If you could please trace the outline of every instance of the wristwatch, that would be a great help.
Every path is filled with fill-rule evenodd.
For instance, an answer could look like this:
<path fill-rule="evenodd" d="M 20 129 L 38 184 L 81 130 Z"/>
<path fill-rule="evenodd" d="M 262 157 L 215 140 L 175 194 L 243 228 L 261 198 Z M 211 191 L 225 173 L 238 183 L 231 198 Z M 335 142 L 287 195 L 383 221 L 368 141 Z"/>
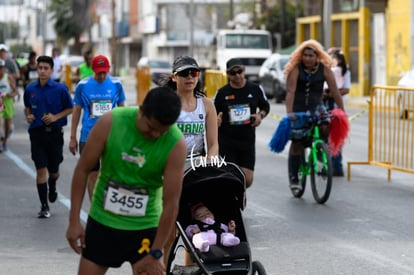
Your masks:
<path fill-rule="evenodd" d="M 262 120 L 265 116 L 266 116 L 263 112 L 259 112 L 259 113 L 261 117 Z"/>
<path fill-rule="evenodd" d="M 149 252 L 149 253 L 152 257 L 156 259 L 160 259 L 163 255 L 162 251 L 160 249 L 156 249 L 152 250 L 152 248 Z"/>

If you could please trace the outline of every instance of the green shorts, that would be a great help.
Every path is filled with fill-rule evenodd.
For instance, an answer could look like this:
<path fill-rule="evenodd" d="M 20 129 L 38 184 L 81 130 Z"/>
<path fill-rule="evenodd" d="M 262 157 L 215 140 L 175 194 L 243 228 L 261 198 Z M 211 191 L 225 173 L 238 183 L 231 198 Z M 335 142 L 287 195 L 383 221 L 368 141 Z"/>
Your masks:
<path fill-rule="evenodd" d="M 12 97 L 3 97 L 4 110 L 0 114 L 0 118 L 9 119 L 9 118 L 13 118 L 15 113 L 14 105 L 14 101 Z"/>

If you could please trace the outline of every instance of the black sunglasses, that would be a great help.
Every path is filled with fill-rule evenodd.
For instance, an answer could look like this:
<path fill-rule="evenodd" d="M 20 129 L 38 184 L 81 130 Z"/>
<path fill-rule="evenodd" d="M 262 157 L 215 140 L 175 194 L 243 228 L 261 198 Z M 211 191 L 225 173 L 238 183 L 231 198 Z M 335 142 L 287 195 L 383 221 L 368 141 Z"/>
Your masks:
<path fill-rule="evenodd" d="M 229 70 L 231 71 L 228 71 L 228 75 L 229 74 L 233 76 L 235 76 L 235 75 L 243 73 L 244 70 L 242 69 L 240 69 L 236 71 Z"/>
<path fill-rule="evenodd" d="M 174 72 L 174 75 L 177 75 L 181 77 L 186 77 L 190 76 L 194 77 L 194 78 L 199 76 L 200 72 L 200 71 L 192 69 L 188 69 L 178 72 Z"/>

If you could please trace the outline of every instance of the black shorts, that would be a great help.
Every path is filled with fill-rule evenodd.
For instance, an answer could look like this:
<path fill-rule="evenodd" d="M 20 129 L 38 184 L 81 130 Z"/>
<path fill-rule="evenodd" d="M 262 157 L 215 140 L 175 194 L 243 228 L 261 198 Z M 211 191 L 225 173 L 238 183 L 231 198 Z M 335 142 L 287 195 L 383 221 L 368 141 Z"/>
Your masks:
<path fill-rule="evenodd" d="M 98 159 L 98 161 L 92 169 L 91 171 L 99 171 L 100 169 L 100 162 Z M 84 147 L 86 143 L 87 142 L 79 142 L 79 152 L 82 153 Z"/>
<path fill-rule="evenodd" d="M 43 126 L 45 127 L 39 127 L 29 130 L 29 133 L 31 145 L 31 157 L 34 162 L 36 169 L 44 168 L 47 167 L 49 173 L 57 173 L 59 170 L 59 166 L 63 159 L 63 148 L 64 142 L 63 131 L 62 127 L 55 127 L 51 126 L 49 127 Z"/>
<path fill-rule="evenodd" d="M 223 139 L 219 139 L 219 146 L 220 156 L 223 157 L 226 162 L 232 162 L 238 165 L 238 166 L 252 170 L 254 170 L 255 162 L 255 142 L 247 143 L 242 143 L 235 141 L 230 142 Z"/>
<path fill-rule="evenodd" d="M 90 217 L 88 217 L 86 228 L 85 243 L 85 247 L 82 251 L 82 256 L 87 259 L 99 265 L 106 267 L 112 267 L 116 268 L 121 266 L 126 261 L 130 262 L 131 265 L 147 255 L 148 250 L 145 248 L 149 249 L 156 235 L 156 228 L 153 228 L 145 230 L 134 230 L 134 231 L 114 229 L 101 224 Z M 142 245 L 142 243 L 145 239 L 149 240 L 149 246 Z"/>

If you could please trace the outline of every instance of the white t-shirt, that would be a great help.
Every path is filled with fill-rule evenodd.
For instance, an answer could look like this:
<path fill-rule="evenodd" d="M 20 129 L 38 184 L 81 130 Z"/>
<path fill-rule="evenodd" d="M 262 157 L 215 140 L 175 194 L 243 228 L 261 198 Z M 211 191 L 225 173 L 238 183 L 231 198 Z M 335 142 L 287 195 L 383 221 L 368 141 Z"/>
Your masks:
<path fill-rule="evenodd" d="M 52 79 L 55 80 L 60 78 L 60 72 L 62 65 L 61 59 L 57 56 L 53 58 L 54 65 L 53 70 Z"/>

